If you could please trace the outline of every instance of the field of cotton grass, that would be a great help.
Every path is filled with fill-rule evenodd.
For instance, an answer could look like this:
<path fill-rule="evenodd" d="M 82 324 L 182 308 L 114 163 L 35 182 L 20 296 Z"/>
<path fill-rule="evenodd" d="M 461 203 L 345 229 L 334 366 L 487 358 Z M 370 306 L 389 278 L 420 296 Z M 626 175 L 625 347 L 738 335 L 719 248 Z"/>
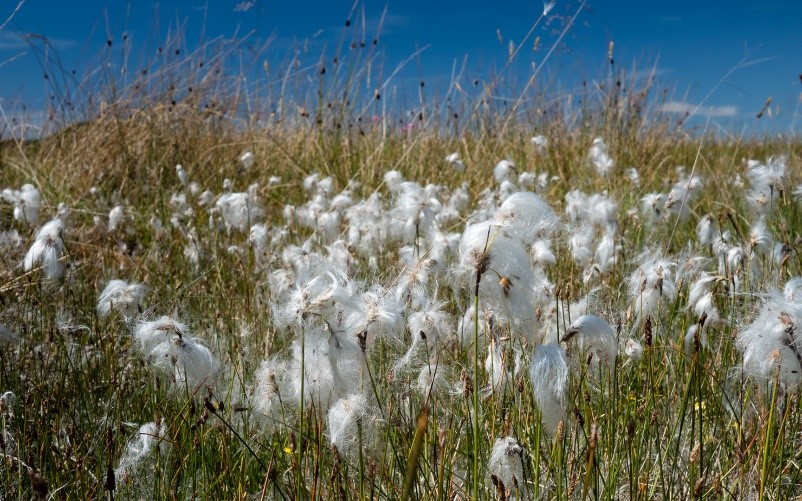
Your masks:
<path fill-rule="evenodd" d="M 706 130 L 690 133 L 657 120 L 642 120 L 644 97 L 634 92 L 578 111 L 572 126 L 561 113 L 529 123 L 481 112 L 464 128 L 419 127 L 388 131 L 383 118 L 345 128 L 331 122 L 239 128 L 192 104 L 147 107 L 130 114 L 113 110 L 38 140 L 2 142 L 0 227 L 0 498 L 241 499 L 788 499 L 802 494 L 802 414 L 798 391 L 802 376 L 801 147 L 797 139 L 715 137 Z"/>

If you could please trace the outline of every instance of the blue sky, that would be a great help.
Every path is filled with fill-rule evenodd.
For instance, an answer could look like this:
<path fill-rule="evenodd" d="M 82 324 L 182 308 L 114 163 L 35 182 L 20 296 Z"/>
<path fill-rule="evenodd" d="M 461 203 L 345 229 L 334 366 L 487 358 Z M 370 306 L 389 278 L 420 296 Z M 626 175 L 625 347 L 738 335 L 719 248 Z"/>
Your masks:
<path fill-rule="evenodd" d="M 185 31 L 183 49 L 191 51 L 202 39 L 244 37 L 243 53 L 269 39 L 268 49 L 258 54 L 259 61 L 278 67 L 303 47 L 312 61 L 322 52 L 332 56 L 342 40 L 360 42 L 363 21 L 368 45 L 380 24 L 382 31 L 377 48 L 388 72 L 418 49 L 426 48 L 398 74 L 398 85 L 417 84 L 420 77 L 427 81 L 427 92 L 445 92 L 455 62 L 467 61 L 466 80 L 483 79 L 504 67 L 510 42 L 519 43 L 544 10 L 539 1 L 476 1 L 446 2 L 414 0 L 356 3 L 329 1 L 295 2 L 266 0 L 126 2 L 94 0 L 74 2 L 27 0 L 0 35 L 0 103 L 9 113 L 23 102 L 29 110 L 41 110 L 46 104 L 48 89 L 43 77 L 41 34 L 51 42 L 48 57 L 57 57 L 62 69 L 85 75 L 105 50 L 118 51 L 116 61 L 121 58 L 124 37 L 133 57 L 142 60 L 169 34 L 179 29 Z M 715 126 L 739 135 L 764 132 L 795 133 L 802 127 L 802 28 L 802 2 L 695 2 L 680 0 L 666 2 L 589 1 L 543 66 L 539 85 L 565 90 L 606 76 L 609 41 L 613 41 L 616 66 L 635 72 L 657 68 L 659 86 L 670 89 L 668 113 L 695 109 L 703 122 L 709 114 Z M 541 21 L 516 59 L 515 71 L 526 74 L 533 63 L 539 65 L 557 39 L 566 19 L 576 12 L 580 2 L 557 0 L 548 18 Z M 0 24 L 12 12 L 18 1 L 0 1 Z M 754 117 L 771 95 L 772 105 L 759 121 Z M 536 35 L 541 39 L 540 49 L 532 51 Z M 350 15 L 352 28 L 344 28 Z"/>

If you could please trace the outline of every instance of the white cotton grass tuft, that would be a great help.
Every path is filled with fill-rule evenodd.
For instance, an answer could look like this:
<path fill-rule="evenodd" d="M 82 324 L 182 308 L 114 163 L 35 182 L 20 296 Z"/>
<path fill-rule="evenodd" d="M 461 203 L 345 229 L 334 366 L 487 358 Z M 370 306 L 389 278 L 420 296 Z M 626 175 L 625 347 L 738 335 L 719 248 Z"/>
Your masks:
<path fill-rule="evenodd" d="M 423 398 L 428 401 L 431 397 L 451 394 L 454 387 L 450 385 L 444 374 L 446 370 L 444 365 L 435 363 L 426 363 L 421 369 L 418 375 L 416 389 Z"/>
<path fill-rule="evenodd" d="M 391 231 L 401 239 L 404 243 L 417 244 L 419 238 L 431 236 L 437 229 L 437 217 L 442 209 L 442 205 L 437 196 L 438 187 L 434 185 L 421 186 L 417 183 L 411 182 L 404 182 L 398 187 L 394 205 L 390 213 L 392 226 Z"/>
<path fill-rule="evenodd" d="M 626 342 L 624 348 L 624 352 L 627 357 L 635 361 L 637 361 L 641 359 L 643 355 L 643 348 L 640 342 L 635 339 L 629 338 Z"/>
<path fill-rule="evenodd" d="M 512 384 L 511 377 L 507 367 L 506 360 L 508 351 L 502 343 L 501 344 L 492 339 L 487 348 L 488 353 L 485 362 L 485 369 L 488 379 L 488 386 L 482 390 L 486 396 L 492 393 L 498 396 L 502 395 L 507 384 Z"/>
<path fill-rule="evenodd" d="M 63 239 L 64 222 L 59 218 L 55 218 L 44 225 L 37 233 L 34 242 L 28 251 L 24 259 L 23 264 L 24 271 L 28 272 L 35 268 L 37 265 L 41 266 L 44 276 L 49 279 L 60 279 L 64 272 L 65 266 L 62 259 L 66 254 L 66 248 Z"/>
<path fill-rule="evenodd" d="M 792 278 L 787 281 L 784 287 L 783 292 L 784 297 L 788 300 L 798 304 L 802 304 L 802 277 L 798 276 Z"/>
<path fill-rule="evenodd" d="M 241 193 L 225 193 L 219 197 L 215 205 L 215 209 L 221 216 L 226 229 L 229 231 L 233 230 L 244 231 L 248 230 L 251 225 L 259 221 L 265 213 L 255 195 L 245 192 Z"/>
<path fill-rule="evenodd" d="M 548 143 L 548 139 L 543 135 L 538 135 L 531 137 L 530 142 L 538 155 L 544 155 L 547 153 Z"/>
<path fill-rule="evenodd" d="M 122 206 L 115 206 L 110 212 L 108 218 L 108 224 L 107 229 L 109 233 L 116 231 L 119 226 L 124 222 L 125 216 L 124 210 Z"/>
<path fill-rule="evenodd" d="M 798 328 L 802 321 L 802 302 L 790 300 L 776 290 L 770 292 L 757 316 L 752 323 L 746 326 L 737 334 L 736 345 L 743 355 L 743 368 L 745 373 L 767 384 L 777 376 L 786 390 L 793 391 L 802 381 L 802 345 Z"/>
<path fill-rule="evenodd" d="M 707 214 L 699 220 L 696 230 L 697 237 L 701 245 L 706 246 L 712 245 L 715 238 L 720 232 L 716 219 L 714 219 L 712 215 Z"/>
<path fill-rule="evenodd" d="M 387 187 L 390 192 L 394 193 L 398 192 L 401 185 L 405 181 L 403 175 L 399 171 L 395 170 L 389 170 L 384 174 L 383 179 L 384 183 Z"/>
<path fill-rule="evenodd" d="M 294 340 L 291 346 L 291 359 L 287 361 L 286 372 L 287 383 L 286 389 L 282 388 L 282 399 L 285 404 L 296 405 L 302 402 L 305 408 L 318 408 L 327 411 L 334 402 L 355 392 L 362 380 L 365 359 L 360 348 L 355 341 L 340 333 L 333 333 L 321 327 L 306 327 L 303 333 L 303 343 L 298 339 Z"/>
<path fill-rule="evenodd" d="M 532 192 L 520 191 L 507 198 L 500 206 L 496 218 L 500 225 L 508 225 L 512 232 L 525 243 L 532 245 L 538 237 L 551 236 L 561 228 L 561 222 L 553 208 L 540 196 Z"/>
<path fill-rule="evenodd" d="M 504 159 L 498 162 L 494 168 L 493 173 L 494 177 L 500 185 L 506 181 L 513 181 L 517 173 L 516 165 L 512 161 Z"/>
<path fill-rule="evenodd" d="M 501 499 L 518 500 L 527 498 L 524 475 L 523 458 L 525 451 L 516 438 L 509 436 L 496 439 L 493 446 L 487 472 L 488 482 L 487 486 L 497 490 Z"/>
<path fill-rule="evenodd" d="M 576 337 L 580 350 L 586 352 L 592 356 L 591 362 L 597 364 L 601 362 L 608 365 L 609 369 L 613 370 L 618 351 L 618 343 L 615 332 L 608 322 L 600 317 L 590 314 L 581 316 L 572 322 L 561 341 L 566 342 Z"/>
<path fill-rule="evenodd" d="M 459 246 L 460 265 L 459 270 L 474 294 L 478 292 L 480 302 L 493 311 L 497 319 L 502 319 L 509 323 L 513 336 L 524 338 L 532 342 L 536 339 L 537 313 L 536 278 L 530 259 L 521 240 L 509 231 L 507 227 L 494 221 L 488 221 L 470 225 L 463 234 Z"/>
<path fill-rule="evenodd" d="M 459 153 L 454 152 L 456 153 L 452 153 L 445 157 L 445 161 L 453 167 L 455 171 L 459 172 L 463 172 L 465 170 L 465 166 L 460 158 Z"/>
<path fill-rule="evenodd" d="M 126 281 L 117 279 L 110 280 L 98 298 L 97 311 L 99 318 L 105 318 L 114 310 L 121 312 L 125 318 L 129 318 L 141 312 L 142 301 L 147 290 L 146 285 L 135 283 L 130 283 Z"/>
<path fill-rule="evenodd" d="M 677 264 L 664 258 L 659 252 L 647 251 L 638 258 L 642 263 L 629 278 L 629 294 L 633 301 L 632 310 L 639 324 L 643 322 L 646 318 L 655 314 L 658 310 L 660 305 L 675 300 L 677 293 L 677 287 L 673 281 L 673 270 Z"/>
<path fill-rule="evenodd" d="M 405 368 L 412 362 L 416 355 L 423 351 L 423 347 L 429 346 L 431 350 L 437 350 L 440 346 L 453 331 L 453 325 L 451 315 L 442 310 L 445 303 L 430 301 L 419 310 L 408 316 L 407 327 L 412 337 L 412 343 L 405 355 L 396 361 L 395 370 L 401 370 Z"/>
<path fill-rule="evenodd" d="M 35 227 L 39 222 L 39 215 L 41 204 L 41 195 L 37 188 L 30 184 L 24 184 L 20 190 L 4 189 L 0 194 L 1 198 L 14 205 L 14 209 L 13 216 L 15 220 L 24 222 Z"/>
<path fill-rule="evenodd" d="M 166 437 L 166 431 L 163 422 L 150 422 L 140 426 L 135 437 L 128 442 L 122 455 L 118 466 L 114 471 L 116 479 L 123 484 L 127 483 L 131 480 L 133 471 L 139 466 L 142 461 L 146 458 L 158 447 L 161 454 L 165 454 L 169 451 L 170 443 Z"/>
<path fill-rule="evenodd" d="M 359 425 L 363 426 L 363 439 L 370 423 L 365 422 L 369 412 L 368 399 L 361 393 L 357 392 L 336 401 L 329 410 L 327 418 L 330 443 L 342 454 L 351 454 L 359 450 Z"/>
<path fill-rule="evenodd" d="M 249 170 L 253 166 L 255 162 L 255 155 L 250 151 L 246 151 L 240 155 L 238 160 L 241 168 L 245 170 Z"/>
<path fill-rule="evenodd" d="M 14 407 L 16 403 L 16 395 L 10 391 L 5 391 L 0 397 L 0 417 L 13 418 L 14 414 Z"/>
<path fill-rule="evenodd" d="M 186 325 L 164 315 L 158 320 L 140 322 L 134 332 L 134 338 L 142 352 L 156 369 L 170 376 L 178 391 L 187 390 L 191 395 L 205 387 L 210 387 L 215 384 L 218 371 L 218 363 L 211 351 L 192 335 Z"/>
<path fill-rule="evenodd" d="M 179 180 L 182 185 L 187 185 L 188 183 L 188 175 L 186 171 L 182 165 L 178 163 L 175 167 L 176 174 Z"/>
<path fill-rule="evenodd" d="M 251 399 L 252 403 L 252 411 L 258 422 L 262 424 L 264 428 L 270 431 L 283 424 L 281 388 L 286 372 L 286 364 L 277 358 L 273 358 L 262 362 L 254 375 L 254 385 Z"/>
<path fill-rule="evenodd" d="M 747 163 L 747 175 L 751 187 L 746 196 L 747 200 L 754 212 L 760 215 L 767 215 L 778 205 L 779 198 L 783 191 L 787 173 L 787 157 L 783 156 L 771 157 L 764 163 L 751 159 Z"/>
<path fill-rule="evenodd" d="M 610 174 L 615 164 L 613 159 L 609 154 L 607 146 L 602 138 L 595 138 L 589 152 L 588 157 L 591 164 L 595 169 L 599 176 L 606 177 Z"/>
<path fill-rule="evenodd" d="M 536 402 L 541 413 L 542 422 L 545 429 L 550 436 L 555 435 L 560 422 L 566 418 L 566 396 L 568 385 L 568 362 L 562 347 L 554 342 L 536 347 L 532 360 L 530 370 L 530 375 Z"/>
<path fill-rule="evenodd" d="M 401 343 L 405 331 L 404 310 L 403 303 L 394 296 L 378 287 L 374 287 L 361 293 L 357 299 L 355 308 L 351 310 L 346 321 L 352 333 L 357 336 L 364 336 L 364 348 L 369 354 L 377 340 L 381 339 L 397 345 Z"/>
<path fill-rule="evenodd" d="M 666 195 L 662 193 L 656 193 L 652 192 L 642 197 L 640 201 L 641 212 L 649 223 L 653 223 L 660 220 L 665 210 L 666 199 Z"/>

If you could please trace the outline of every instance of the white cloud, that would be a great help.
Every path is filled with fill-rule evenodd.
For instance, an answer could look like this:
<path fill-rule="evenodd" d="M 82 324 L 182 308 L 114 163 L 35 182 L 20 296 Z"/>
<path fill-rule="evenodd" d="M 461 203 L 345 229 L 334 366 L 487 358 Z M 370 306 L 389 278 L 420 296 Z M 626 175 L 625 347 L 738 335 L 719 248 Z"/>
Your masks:
<path fill-rule="evenodd" d="M 738 107 L 732 105 L 714 106 L 703 106 L 681 101 L 669 101 L 660 106 L 659 110 L 664 113 L 702 116 L 714 118 L 729 118 L 736 117 L 739 111 Z"/>

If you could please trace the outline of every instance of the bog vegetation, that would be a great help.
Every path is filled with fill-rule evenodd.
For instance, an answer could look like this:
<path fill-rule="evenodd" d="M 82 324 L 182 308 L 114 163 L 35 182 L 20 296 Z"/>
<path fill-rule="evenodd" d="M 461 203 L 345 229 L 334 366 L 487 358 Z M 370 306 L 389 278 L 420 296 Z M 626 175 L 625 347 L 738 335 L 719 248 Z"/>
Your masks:
<path fill-rule="evenodd" d="M 635 499 L 678 498 L 785 499 L 802 494 L 799 384 L 802 378 L 801 146 L 797 138 L 735 138 L 684 127 L 654 111 L 662 95 L 653 79 L 633 80 L 613 67 L 598 83 L 556 100 L 530 83 L 513 99 L 502 98 L 501 78 L 481 84 L 473 95 L 461 89 L 474 83 L 456 76 L 442 100 L 421 94 L 411 113 L 392 105 L 391 78 L 364 95 L 376 43 L 348 45 L 298 76 L 282 72 L 264 96 L 249 94 L 217 64 L 198 65 L 212 48 L 157 65 L 118 87 L 61 88 L 61 112 L 86 119 L 33 140 L 10 133 L 0 147 L 0 456 L 0 498 L 245 499 Z M 74 96 L 91 95 L 78 110 Z"/>

